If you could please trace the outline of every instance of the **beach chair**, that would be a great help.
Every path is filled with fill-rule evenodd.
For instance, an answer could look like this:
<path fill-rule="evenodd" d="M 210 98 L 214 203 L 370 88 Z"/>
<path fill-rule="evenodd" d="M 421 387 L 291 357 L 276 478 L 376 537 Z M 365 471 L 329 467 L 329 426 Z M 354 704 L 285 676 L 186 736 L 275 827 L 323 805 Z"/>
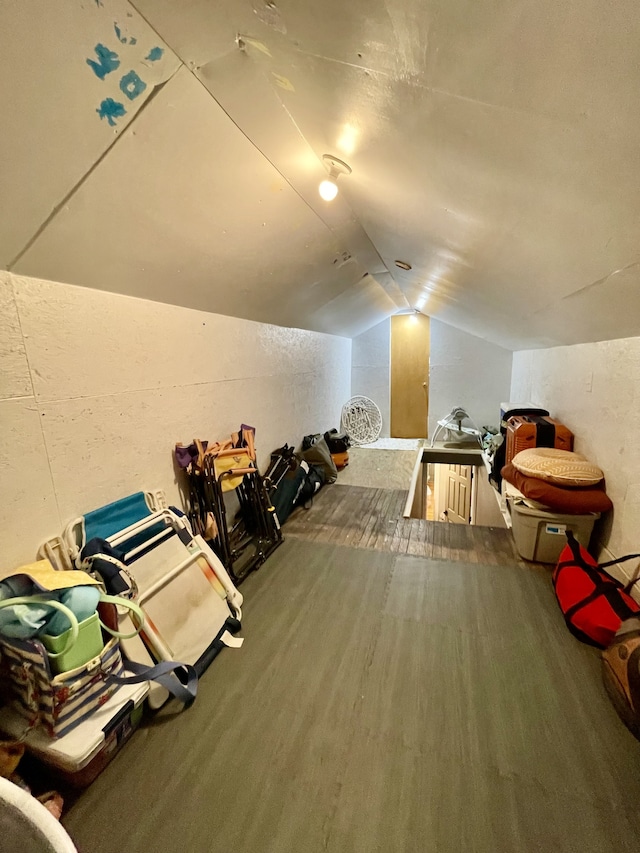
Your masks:
<path fill-rule="evenodd" d="M 68 525 L 61 538 L 60 552 L 66 550 L 66 560 L 75 566 L 101 576 L 109 592 L 131 598 L 144 610 L 145 624 L 139 636 L 120 639 L 123 652 L 130 661 L 146 666 L 165 661 L 177 661 L 194 666 L 198 675 L 202 674 L 223 647 L 241 647 L 242 639 L 234 636 L 240 628 L 242 598 L 221 562 L 201 536 L 194 535 L 186 517 L 173 507 L 151 511 L 148 496 L 140 492 L 87 514 Z M 159 707 L 169 695 L 161 685 L 153 684 L 149 696 L 149 705 Z M 131 634 L 130 616 L 120 613 L 118 630 L 124 634 Z M 158 493 L 157 506 L 163 503 L 162 493 Z M 123 522 L 137 516 L 136 520 L 122 527 Z"/>
<path fill-rule="evenodd" d="M 258 568 L 282 541 L 280 525 L 266 485 L 256 466 L 253 428 L 243 424 L 240 431 L 227 440 L 212 443 L 196 440 L 187 447 L 176 445 L 176 462 L 185 470 L 189 500 L 189 518 L 194 530 L 207 540 L 222 562 L 234 583 L 238 584 L 252 571 Z"/>

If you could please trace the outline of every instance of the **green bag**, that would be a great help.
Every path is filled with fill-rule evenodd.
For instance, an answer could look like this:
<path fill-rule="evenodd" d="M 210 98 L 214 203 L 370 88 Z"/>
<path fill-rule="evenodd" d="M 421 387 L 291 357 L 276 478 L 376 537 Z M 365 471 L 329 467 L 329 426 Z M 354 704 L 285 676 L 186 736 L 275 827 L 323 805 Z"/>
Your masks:
<path fill-rule="evenodd" d="M 318 466 L 322 468 L 324 474 L 325 482 L 329 484 L 336 481 L 338 472 L 335 464 L 324 436 L 319 434 L 314 436 L 305 436 L 303 443 L 303 448 L 300 455 L 309 465 Z"/>

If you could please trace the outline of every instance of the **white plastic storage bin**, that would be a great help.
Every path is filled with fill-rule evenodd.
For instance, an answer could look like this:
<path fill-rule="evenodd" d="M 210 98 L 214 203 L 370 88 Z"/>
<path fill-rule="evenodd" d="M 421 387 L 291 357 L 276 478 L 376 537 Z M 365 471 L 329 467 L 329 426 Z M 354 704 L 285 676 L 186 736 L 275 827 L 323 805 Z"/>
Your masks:
<path fill-rule="evenodd" d="M 143 715 L 143 703 L 149 691 L 149 682 L 121 686 L 105 704 L 63 737 L 53 739 L 37 728 L 28 733 L 25 740 L 28 751 L 51 768 L 55 775 L 76 788 L 87 787 L 106 766 L 137 728 Z M 25 719 L 8 706 L 0 710 L 0 729 L 15 738 L 21 737 L 25 730 Z"/>
<path fill-rule="evenodd" d="M 570 530 L 581 545 L 587 549 L 595 521 L 600 517 L 600 513 L 593 513 L 576 515 L 570 514 L 561 514 L 530 507 L 520 500 L 507 495 L 507 504 L 511 518 L 513 535 L 518 553 L 526 560 L 545 563 L 555 563 L 567 542 L 566 531 Z"/>

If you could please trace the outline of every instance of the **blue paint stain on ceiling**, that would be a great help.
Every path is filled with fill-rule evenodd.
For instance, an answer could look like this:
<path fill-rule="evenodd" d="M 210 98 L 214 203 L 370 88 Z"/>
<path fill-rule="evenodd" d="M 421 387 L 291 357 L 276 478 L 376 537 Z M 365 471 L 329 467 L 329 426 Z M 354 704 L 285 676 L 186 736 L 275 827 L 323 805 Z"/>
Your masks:
<path fill-rule="evenodd" d="M 154 62 L 159 60 L 162 56 L 164 52 L 163 48 L 157 47 L 152 48 L 149 53 L 145 58 L 150 61 Z"/>
<path fill-rule="evenodd" d="M 114 126 L 116 125 L 115 119 L 124 116 L 126 112 L 126 110 L 123 104 L 115 101 L 111 98 L 107 98 L 100 103 L 100 107 L 96 111 L 101 119 L 106 118 L 109 125 Z"/>
<path fill-rule="evenodd" d="M 87 59 L 86 62 L 92 69 L 98 78 L 102 80 L 110 73 L 119 67 L 120 61 L 117 54 L 104 45 L 99 43 L 95 47 L 95 52 L 98 58 L 97 62 L 91 59 Z"/>

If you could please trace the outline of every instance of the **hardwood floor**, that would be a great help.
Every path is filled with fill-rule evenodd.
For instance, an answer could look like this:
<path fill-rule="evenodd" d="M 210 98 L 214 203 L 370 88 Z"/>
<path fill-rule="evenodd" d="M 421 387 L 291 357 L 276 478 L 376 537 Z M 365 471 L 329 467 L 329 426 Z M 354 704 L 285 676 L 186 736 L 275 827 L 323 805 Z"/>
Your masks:
<path fill-rule="evenodd" d="M 540 564 L 523 561 L 516 551 L 511 531 L 506 529 L 460 525 L 402 517 L 407 491 L 342 485 L 338 483 L 324 488 L 315 498 L 310 509 L 298 509 L 290 516 L 285 528 L 285 536 L 318 542 L 435 559 L 491 565 L 516 565 L 550 569 Z"/>

